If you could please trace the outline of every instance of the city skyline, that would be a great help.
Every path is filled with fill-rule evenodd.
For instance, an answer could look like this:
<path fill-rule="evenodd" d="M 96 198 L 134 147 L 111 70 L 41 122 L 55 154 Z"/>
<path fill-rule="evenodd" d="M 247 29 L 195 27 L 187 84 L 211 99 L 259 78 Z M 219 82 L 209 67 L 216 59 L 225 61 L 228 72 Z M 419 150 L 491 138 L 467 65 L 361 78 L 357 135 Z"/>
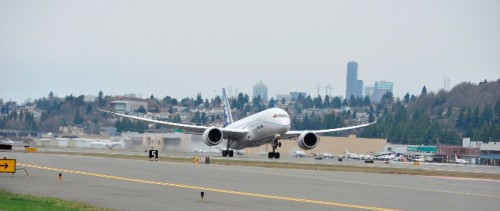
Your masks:
<path fill-rule="evenodd" d="M 500 1 L 464 1 L 460 0 L 430 1 L 314 1 L 219 1 L 215 2 L 195 1 L 131 1 L 127 0 L 87 1 L 78 0 L 69 2 L 56 0 L 35 2 L 0 0 L 0 97 L 5 101 L 13 100 L 21 103 L 28 98 L 35 99 L 47 96 L 52 91 L 56 96 L 79 95 L 96 95 L 100 91 L 113 96 L 132 93 L 144 98 L 153 95 L 159 98 L 168 95 L 176 98 L 195 97 L 199 93 L 209 99 L 221 94 L 222 87 L 252 94 L 253 85 L 261 80 L 269 87 L 268 97 L 296 91 L 314 95 L 326 93 L 324 87 L 331 86 L 332 96 L 344 96 L 346 84 L 345 64 L 349 61 L 359 62 L 358 78 L 364 81 L 365 86 L 382 80 L 394 82 L 394 96 L 401 97 L 407 93 L 419 95 L 424 85 L 429 92 L 436 92 L 447 85 L 451 88 L 461 82 L 496 81 L 499 77 L 500 59 Z"/>

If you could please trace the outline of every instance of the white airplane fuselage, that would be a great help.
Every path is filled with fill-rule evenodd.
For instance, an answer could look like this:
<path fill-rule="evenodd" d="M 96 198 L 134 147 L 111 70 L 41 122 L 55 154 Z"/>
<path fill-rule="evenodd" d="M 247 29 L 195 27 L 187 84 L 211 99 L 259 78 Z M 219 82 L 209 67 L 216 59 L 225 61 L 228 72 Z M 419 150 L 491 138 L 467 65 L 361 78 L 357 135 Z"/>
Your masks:
<path fill-rule="evenodd" d="M 225 127 L 228 128 L 233 128 L 244 129 L 248 131 L 246 135 L 238 137 L 231 137 L 230 140 L 224 140 L 223 144 L 227 146 L 227 141 L 236 141 L 231 144 L 231 148 L 238 150 L 243 149 L 249 147 L 255 147 L 263 145 L 271 142 L 278 135 L 282 135 L 289 131 L 291 123 L 288 113 L 284 110 L 279 108 L 271 108 L 255 114 L 234 122 Z"/>

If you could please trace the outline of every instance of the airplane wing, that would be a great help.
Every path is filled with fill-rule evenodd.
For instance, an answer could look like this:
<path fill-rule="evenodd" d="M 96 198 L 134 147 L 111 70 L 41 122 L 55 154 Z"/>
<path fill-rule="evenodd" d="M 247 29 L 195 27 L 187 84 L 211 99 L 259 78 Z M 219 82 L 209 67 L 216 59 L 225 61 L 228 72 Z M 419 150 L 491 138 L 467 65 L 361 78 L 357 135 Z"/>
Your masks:
<path fill-rule="evenodd" d="M 202 133 L 210 127 L 204 126 L 200 126 L 176 123 L 151 119 L 135 116 L 123 114 L 105 110 L 99 109 L 100 111 L 127 118 L 146 122 L 163 125 L 167 127 L 174 128 L 179 128 L 186 131 L 192 132 L 198 134 L 204 134 Z M 220 129 L 223 133 L 224 138 L 233 137 L 237 137 L 245 135 L 247 131 L 243 129 L 217 128 Z"/>
<path fill-rule="evenodd" d="M 326 133 L 336 132 L 341 131 L 355 129 L 365 127 L 376 123 L 376 121 L 371 123 L 353 126 L 338 128 L 331 129 L 317 130 L 298 131 L 289 131 L 283 135 L 285 139 L 286 138 L 294 138 L 299 136 L 304 132 L 309 132 L 317 134 Z"/>

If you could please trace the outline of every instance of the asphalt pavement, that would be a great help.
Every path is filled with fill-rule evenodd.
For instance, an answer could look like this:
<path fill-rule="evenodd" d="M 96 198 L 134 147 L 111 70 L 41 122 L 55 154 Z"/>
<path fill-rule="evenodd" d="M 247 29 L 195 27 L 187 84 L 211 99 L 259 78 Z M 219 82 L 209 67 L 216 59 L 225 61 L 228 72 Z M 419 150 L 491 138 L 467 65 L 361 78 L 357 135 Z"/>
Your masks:
<path fill-rule="evenodd" d="M 122 159 L 36 153 L 9 152 L 0 154 L 0 156 L 17 160 L 17 168 L 25 168 L 30 176 L 20 169 L 14 174 L 0 174 L 0 188 L 13 192 L 41 196 L 47 196 L 90 203 L 99 207 L 122 210 L 292 210 L 430 210 L 497 210 L 500 205 L 500 181 L 475 179 L 360 173 L 250 167 L 151 161 Z M 299 162 L 330 162 L 328 161 L 309 161 L 313 159 L 287 158 Z M 62 180 L 58 181 L 58 174 L 62 173 Z M 498 170 L 486 169 L 494 173 Z M 201 192 L 205 193 L 202 201 Z M 452 167 L 461 169 L 466 167 Z"/>

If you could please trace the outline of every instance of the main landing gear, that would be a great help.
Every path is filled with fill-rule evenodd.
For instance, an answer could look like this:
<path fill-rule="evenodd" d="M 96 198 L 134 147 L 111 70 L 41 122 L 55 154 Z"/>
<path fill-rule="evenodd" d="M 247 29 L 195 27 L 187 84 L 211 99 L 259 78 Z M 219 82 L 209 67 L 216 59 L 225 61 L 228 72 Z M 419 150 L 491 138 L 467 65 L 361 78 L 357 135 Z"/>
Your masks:
<path fill-rule="evenodd" d="M 222 152 L 222 156 L 225 157 L 233 157 L 234 154 L 232 149 L 231 151 L 229 148 L 232 143 L 230 139 L 228 139 L 227 145 L 227 149 L 225 150 L 220 151 Z"/>
<path fill-rule="evenodd" d="M 271 144 L 272 150 L 273 151 L 268 153 L 268 158 L 271 159 L 273 158 L 278 159 L 280 158 L 280 153 L 278 152 L 276 152 L 276 148 L 281 147 L 281 143 L 278 138 L 278 135 L 272 142 Z"/>
<path fill-rule="evenodd" d="M 233 154 L 233 150 L 222 150 L 222 156 L 225 157 L 230 156 L 228 157 L 233 157 L 234 153 Z"/>

